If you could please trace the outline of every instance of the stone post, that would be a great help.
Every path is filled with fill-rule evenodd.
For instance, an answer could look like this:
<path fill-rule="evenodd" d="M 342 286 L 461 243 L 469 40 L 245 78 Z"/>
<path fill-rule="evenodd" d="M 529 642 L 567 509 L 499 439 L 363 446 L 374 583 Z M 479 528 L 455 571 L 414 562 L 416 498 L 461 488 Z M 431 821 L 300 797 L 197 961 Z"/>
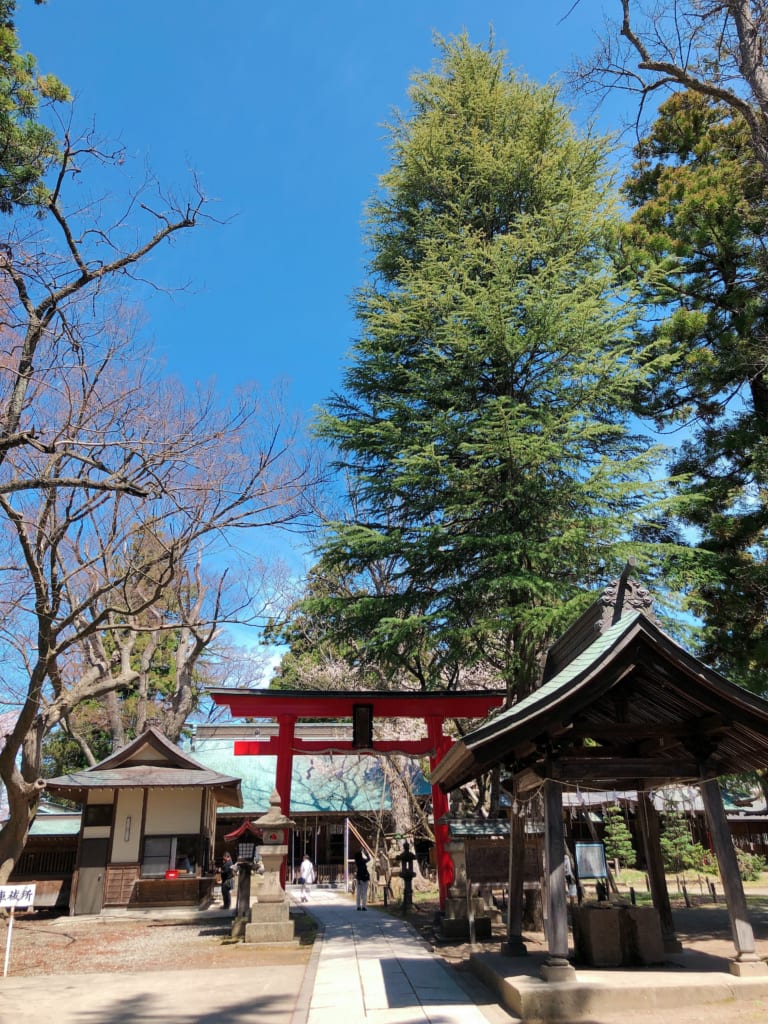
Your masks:
<path fill-rule="evenodd" d="M 245 941 L 252 943 L 268 943 L 294 941 L 294 929 L 290 917 L 289 902 L 281 883 L 281 877 L 288 849 L 289 829 L 295 824 L 281 812 L 279 792 L 275 789 L 270 796 L 270 810 L 253 823 L 262 830 L 261 862 L 264 869 L 263 881 L 258 893 L 257 900 L 250 909 L 250 922 L 245 929 Z"/>

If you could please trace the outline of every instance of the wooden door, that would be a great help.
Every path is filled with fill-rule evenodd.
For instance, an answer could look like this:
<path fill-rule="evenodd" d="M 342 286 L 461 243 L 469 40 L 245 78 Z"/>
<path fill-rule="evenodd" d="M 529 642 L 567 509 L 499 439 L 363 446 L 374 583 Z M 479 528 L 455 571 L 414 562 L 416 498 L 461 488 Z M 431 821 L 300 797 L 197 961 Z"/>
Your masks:
<path fill-rule="evenodd" d="M 109 842 L 107 838 L 81 840 L 80 861 L 74 911 L 74 915 L 99 914 L 103 906 L 106 869 Z"/>

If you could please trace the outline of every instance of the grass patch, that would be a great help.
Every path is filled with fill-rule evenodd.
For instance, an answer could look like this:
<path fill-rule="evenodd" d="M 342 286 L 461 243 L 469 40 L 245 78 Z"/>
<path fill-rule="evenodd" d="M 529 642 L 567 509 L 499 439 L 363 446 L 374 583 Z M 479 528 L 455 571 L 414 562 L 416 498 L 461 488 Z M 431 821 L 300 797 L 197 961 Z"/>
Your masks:
<path fill-rule="evenodd" d="M 294 924 L 294 933 L 300 944 L 304 946 L 313 944 L 317 935 L 318 929 L 317 921 L 307 912 L 300 911 L 296 912 L 291 912 L 291 919 Z"/>

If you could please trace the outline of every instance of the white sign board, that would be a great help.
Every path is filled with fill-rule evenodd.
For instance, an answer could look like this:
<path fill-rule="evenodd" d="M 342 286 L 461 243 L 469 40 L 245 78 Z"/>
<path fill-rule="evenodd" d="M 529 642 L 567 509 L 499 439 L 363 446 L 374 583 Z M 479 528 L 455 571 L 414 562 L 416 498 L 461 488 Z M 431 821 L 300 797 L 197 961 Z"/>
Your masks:
<path fill-rule="evenodd" d="M 15 908 L 29 908 L 34 904 L 35 884 L 22 884 L 20 885 L 0 885 L 0 907 L 12 908 L 8 928 L 3 977 L 7 976 L 10 954 L 14 915 Z"/>
<path fill-rule="evenodd" d="M 608 873 L 604 847 L 603 843 L 575 843 L 575 851 L 578 876 L 580 880 L 591 879 L 602 879 L 608 877 Z"/>
<path fill-rule="evenodd" d="M 34 904 L 35 890 L 35 884 L 21 884 L 19 885 L 0 885 L 0 907 L 11 908 L 25 908 L 30 907 Z"/>

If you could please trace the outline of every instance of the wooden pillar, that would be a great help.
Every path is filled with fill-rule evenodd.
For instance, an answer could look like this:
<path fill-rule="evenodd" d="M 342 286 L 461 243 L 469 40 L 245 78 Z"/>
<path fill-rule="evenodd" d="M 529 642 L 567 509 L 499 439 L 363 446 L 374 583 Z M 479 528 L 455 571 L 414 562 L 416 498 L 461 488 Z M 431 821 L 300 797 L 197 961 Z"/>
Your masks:
<path fill-rule="evenodd" d="M 545 827 L 545 849 L 546 867 L 545 876 L 547 909 L 548 913 L 547 930 L 549 957 L 541 972 L 545 979 L 555 981 L 575 979 L 575 972 L 568 961 L 569 946 L 568 937 L 567 898 L 564 862 L 565 850 L 562 811 L 562 784 L 547 778 L 544 785 Z"/>
<path fill-rule="evenodd" d="M 454 868 L 452 859 L 446 848 L 448 840 L 448 825 L 440 820 L 450 811 L 448 797 L 439 786 L 432 784 L 432 804 L 434 827 L 436 864 L 440 909 L 444 911 L 448 888 L 454 881 Z M 444 718 L 435 716 L 427 719 L 428 738 L 432 751 L 430 758 L 430 768 L 432 772 L 452 745 L 451 738 L 442 734 Z"/>
<path fill-rule="evenodd" d="M 663 943 L 665 952 L 678 952 L 683 948 L 676 936 L 661 852 L 659 818 L 648 792 L 638 790 L 638 815 L 642 830 L 647 871 L 650 883 L 652 902 L 659 915 Z"/>
<path fill-rule="evenodd" d="M 524 822 L 519 805 L 516 786 L 512 794 L 513 798 L 510 816 L 508 896 L 507 937 L 505 952 L 514 955 L 525 955 L 527 950 L 522 937 L 524 898 L 525 834 Z"/>
<path fill-rule="evenodd" d="M 730 829 L 726 818 L 719 786 L 716 778 L 700 781 L 700 790 L 723 885 L 730 921 L 733 940 L 737 955 L 736 962 L 730 966 L 734 974 L 768 972 L 768 968 L 757 955 L 753 930 L 749 920 L 746 900 Z M 756 965 L 742 969 L 742 964 Z"/>

